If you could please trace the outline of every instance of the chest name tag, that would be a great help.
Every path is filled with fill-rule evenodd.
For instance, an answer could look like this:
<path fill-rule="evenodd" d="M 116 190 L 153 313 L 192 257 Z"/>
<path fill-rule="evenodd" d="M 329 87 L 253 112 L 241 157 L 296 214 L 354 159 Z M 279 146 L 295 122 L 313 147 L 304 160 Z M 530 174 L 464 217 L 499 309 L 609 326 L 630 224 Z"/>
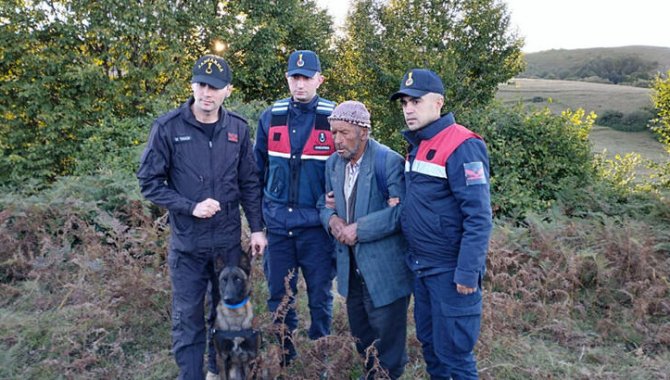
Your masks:
<path fill-rule="evenodd" d="M 182 142 L 189 141 L 191 140 L 191 136 L 178 136 L 174 138 L 175 143 L 176 142 Z"/>
<path fill-rule="evenodd" d="M 464 170 L 466 182 L 466 186 L 484 184 L 488 183 L 487 182 L 482 162 L 479 161 L 477 162 L 464 163 Z"/>

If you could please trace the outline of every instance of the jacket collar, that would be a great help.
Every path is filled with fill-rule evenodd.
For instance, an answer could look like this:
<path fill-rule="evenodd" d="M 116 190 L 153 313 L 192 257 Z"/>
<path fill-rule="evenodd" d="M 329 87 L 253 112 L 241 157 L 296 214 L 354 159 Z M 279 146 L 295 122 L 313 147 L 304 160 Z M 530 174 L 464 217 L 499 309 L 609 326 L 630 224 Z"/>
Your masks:
<path fill-rule="evenodd" d="M 449 126 L 455 123 L 455 118 L 451 112 L 441 116 L 440 118 L 420 129 L 413 131 L 408 129 L 401 132 L 402 134 L 407 141 L 414 146 L 418 145 L 421 141 L 430 139 Z"/>
<path fill-rule="evenodd" d="M 184 121 L 198 129 L 202 131 L 203 129 L 200 122 L 196 119 L 191 109 L 191 105 L 194 103 L 194 98 L 190 97 L 181 107 L 181 116 Z M 215 127 L 214 133 L 216 134 L 218 130 L 222 129 L 225 125 L 224 121 L 228 116 L 228 112 L 221 106 L 218 113 L 219 114 L 219 118 Z"/>
<path fill-rule="evenodd" d="M 311 101 L 307 103 L 303 103 L 295 101 L 290 97 L 290 109 L 300 113 L 304 113 L 313 112 L 316 108 L 320 98 L 317 94 Z"/>

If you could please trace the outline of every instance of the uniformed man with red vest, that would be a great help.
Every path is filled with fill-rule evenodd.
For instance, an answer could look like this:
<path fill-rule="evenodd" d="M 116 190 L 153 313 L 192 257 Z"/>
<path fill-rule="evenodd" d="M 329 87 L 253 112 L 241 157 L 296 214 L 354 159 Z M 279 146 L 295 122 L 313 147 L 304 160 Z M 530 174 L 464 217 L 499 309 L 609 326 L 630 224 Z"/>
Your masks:
<path fill-rule="evenodd" d="M 401 79 L 400 90 L 391 96 L 391 100 L 400 99 L 408 130 L 402 132 L 410 146 L 405 172 L 407 190 L 401 220 L 402 229 L 409 243 L 408 264 L 416 275 L 414 291 L 416 334 L 422 345 L 423 353 L 431 379 L 477 379 L 478 375 L 473 349 L 479 336 L 482 305 L 481 281 L 485 271 L 485 264 L 492 224 L 489 181 L 489 160 L 485 144 L 481 137 L 455 122 L 453 114 L 440 115 L 444 101 L 444 87 L 438 75 L 427 69 L 411 69 Z"/>
<path fill-rule="evenodd" d="M 264 269 L 269 288 L 268 309 L 275 313 L 286 294 L 284 280 L 292 272 L 290 284 L 294 297 L 297 292 L 298 268 L 301 271 L 306 283 L 311 321 L 307 335 L 313 340 L 329 334 L 332 316 L 332 298 L 331 289 L 334 276 L 333 242 L 321 225 L 316 204 L 325 187 L 325 162 L 335 150 L 328 118 L 336 104 L 320 97 L 316 93 L 323 80 L 319 58 L 313 51 L 301 50 L 292 53 L 289 58 L 286 76 L 291 97 L 277 101 L 260 116 L 256 137 L 255 154 L 263 182 L 263 214 L 268 236 L 268 249 L 264 259 Z M 284 316 L 278 314 L 274 317 L 277 324 L 283 321 L 287 330 L 281 340 L 285 351 L 283 364 L 287 364 L 295 357 L 296 353 L 289 335 L 297 326 L 297 316 L 292 306 Z M 290 300 L 291 307 L 294 302 L 293 296 Z"/>

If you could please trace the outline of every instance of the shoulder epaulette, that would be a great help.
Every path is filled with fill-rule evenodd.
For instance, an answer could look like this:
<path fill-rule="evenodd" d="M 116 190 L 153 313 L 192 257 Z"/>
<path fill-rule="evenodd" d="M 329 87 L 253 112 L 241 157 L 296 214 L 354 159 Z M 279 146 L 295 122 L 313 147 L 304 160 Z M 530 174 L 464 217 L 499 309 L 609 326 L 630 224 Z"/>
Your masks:
<path fill-rule="evenodd" d="M 156 123 L 160 125 L 165 125 L 169 121 L 177 117 L 181 114 L 182 108 L 180 107 L 175 109 L 174 109 L 160 116 L 156 119 Z"/>
<path fill-rule="evenodd" d="M 336 105 L 336 103 L 325 99 L 319 99 L 316 110 L 317 113 L 320 114 L 330 115 L 334 109 Z"/>
<path fill-rule="evenodd" d="M 226 110 L 227 112 L 230 116 L 240 120 L 244 122 L 244 124 L 248 124 L 247 120 L 241 115 L 235 112 L 230 111 Z"/>
<path fill-rule="evenodd" d="M 284 99 L 277 101 L 273 104 L 271 109 L 272 115 L 284 115 L 288 113 L 288 107 L 290 103 L 289 99 Z"/>

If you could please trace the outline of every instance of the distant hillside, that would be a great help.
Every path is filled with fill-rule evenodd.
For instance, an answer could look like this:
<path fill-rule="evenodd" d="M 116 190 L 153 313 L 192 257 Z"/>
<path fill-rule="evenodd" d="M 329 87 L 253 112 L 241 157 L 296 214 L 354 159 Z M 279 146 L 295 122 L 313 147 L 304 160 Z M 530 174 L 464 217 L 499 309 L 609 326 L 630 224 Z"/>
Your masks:
<path fill-rule="evenodd" d="M 609 84 L 590 83 L 575 81 L 552 80 L 517 78 L 499 86 L 497 98 L 507 105 L 513 105 L 519 102 L 538 107 L 548 106 L 552 111 L 559 113 L 568 108 L 572 109 L 583 108 L 588 112 L 594 111 L 601 116 L 606 110 L 616 110 L 625 113 L 631 113 L 646 108 L 652 107 L 649 89 L 626 86 L 616 86 Z"/>
<path fill-rule="evenodd" d="M 577 49 L 570 50 L 560 49 L 525 54 L 527 69 L 518 77 L 533 78 L 575 80 L 604 83 L 625 84 L 648 88 L 658 72 L 664 74 L 670 69 L 670 48 L 666 47 L 640 46 L 624 46 L 626 47 Z"/>
<path fill-rule="evenodd" d="M 629 86 L 575 81 L 517 78 L 500 85 L 496 97 L 505 104 L 512 106 L 522 102 L 525 106 L 542 107 L 549 107 L 553 112 L 558 113 L 569 108 L 573 110 L 582 108 L 589 112 L 593 111 L 598 115 L 597 124 L 621 130 L 632 131 L 646 130 L 649 120 L 655 116 L 650 96 L 652 89 Z"/>

